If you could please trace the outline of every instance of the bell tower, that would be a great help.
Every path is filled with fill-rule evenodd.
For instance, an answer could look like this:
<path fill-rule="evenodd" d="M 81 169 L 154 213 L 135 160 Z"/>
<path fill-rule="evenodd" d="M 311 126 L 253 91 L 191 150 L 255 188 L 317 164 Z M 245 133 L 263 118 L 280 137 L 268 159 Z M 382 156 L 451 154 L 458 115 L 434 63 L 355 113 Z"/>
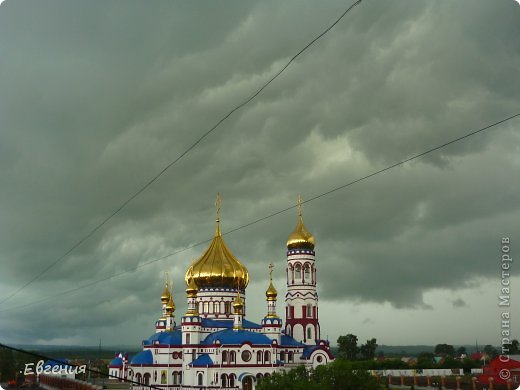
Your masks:
<path fill-rule="evenodd" d="M 320 327 L 318 317 L 318 297 L 316 289 L 315 244 L 314 236 L 307 230 L 303 222 L 302 211 L 302 197 L 298 196 L 298 221 L 296 227 L 289 237 L 287 243 L 287 292 L 285 297 L 286 311 L 285 332 L 298 341 L 310 345 L 317 345 L 320 339 Z"/>

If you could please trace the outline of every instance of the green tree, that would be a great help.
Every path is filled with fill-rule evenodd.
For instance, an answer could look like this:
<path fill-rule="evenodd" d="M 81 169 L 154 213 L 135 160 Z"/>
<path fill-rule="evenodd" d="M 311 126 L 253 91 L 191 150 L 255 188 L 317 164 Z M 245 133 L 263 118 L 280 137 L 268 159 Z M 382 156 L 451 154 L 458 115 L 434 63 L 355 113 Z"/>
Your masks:
<path fill-rule="evenodd" d="M 489 359 L 492 359 L 498 355 L 498 352 L 496 348 L 491 345 L 486 345 L 483 350 L 483 351 L 487 356 L 488 354 Z"/>
<path fill-rule="evenodd" d="M 467 354 L 467 351 L 465 347 L 464 346 L 460 346 L 457 350 L 457 354 L 459 357 L 464 354 Z"/>
<path fill-rule="evenodd" d="M 453 346 L 452 345 L 444 344 L 438 344 L 435 348 L 434 353 L 438 355 L 448 356 L 452 356 L 452 358 L 455 354 L 455 350 Z"/>
<path fill-rule="evenodd" d="M 363 359 L 368 360 L 373 360 L 375 355 L 375 351 L 377 347 L 377 342 L 375 338 L 370 339 L 372 340 L 367 340 L 366 344 L 364 344 L 360 347 L 360 351 Z"/>
<path fill-rule="evenodd" d="M 515 355 L 520 353 L 519 348 L 519 341 L 515 339 L 516 340 L 512 340 L 511 343 L 503 345 L 504 353 L 504 354 L 511 355 Z"/>
<path fill-rule="evenodd" d="M 435 365 L 434 357 L 433 353 L 427 352 L 422 352 L 418 355 L 417 364 L 417 368 L 433 368 Z"/>
<path fill-rule="evenodd" d="M 355 360 L 360 350 L 357 345 L 358 337 L 352 334 L 348 334 L 345 336 L 341 336 L 337 339 L 339 356 L 347 360 Z"/>
<path fill-rule="evenodd" d="M 366 370 L 352 370 L 350 362 L 342 360 L 337 360 L 325 366 L 320 366 L 315 370 L 307 370 L 302 366 L 286 372 L 275 373 L 272 375 L 263 379 L 256 388 L 259 390 L 276 390 L 280 389 L 295 390 L 316 390 L 320 389 L 343 390 L 357 390 L 361 389 L 368 390 L 379 390 L 376 378 L 372 377 Z"/>

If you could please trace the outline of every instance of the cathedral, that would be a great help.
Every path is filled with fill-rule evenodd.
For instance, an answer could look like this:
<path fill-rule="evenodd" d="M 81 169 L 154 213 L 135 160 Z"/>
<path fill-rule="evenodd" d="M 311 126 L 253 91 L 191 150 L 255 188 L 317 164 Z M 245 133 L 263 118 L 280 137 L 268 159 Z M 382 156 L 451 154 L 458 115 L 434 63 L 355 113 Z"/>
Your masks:
<path fill-rule="evenodd" d="M 269 265 L 270 282 L 266 291 L 266 316 L 258 323 L 246 320 L 246 289 L 249 282 L 249 274 L 245 265 L 236 258 L 223 240 L 220 225 L 220 196 L 217 196 L 216 206 L 217 210 L 216 227 L 213 239 L 201 257 L 190 265 L 185 274 L 187 305 L 187 310 L 178 324 L 175 319 L 175 307 L 171 287 L 167 282 L 161 297 L 162 315 L 155 323 L 155 333 L 142 342 L 143 350 L 129 360 L 127 356 L 119 355 L 109 365 L 110 376 L 133 381 L 133 390 L 145 390 L 150 386 L 171 389 L 254 389 L 261 380 L 275 372 L 303 365 L 309 368 L 326 364 L 334 359 L 329 349 L 329 343 L 321 338 L 316 284 L 315 239 L 303 223 L 301 198 L 299 198 L 298 219 L 296 227 L 287 240 L 287 261 L 286 265 L 287 291 L 285 298 L 285 323 L 277 313 L 277 292 L 272 280 L 273 265 Z"/>

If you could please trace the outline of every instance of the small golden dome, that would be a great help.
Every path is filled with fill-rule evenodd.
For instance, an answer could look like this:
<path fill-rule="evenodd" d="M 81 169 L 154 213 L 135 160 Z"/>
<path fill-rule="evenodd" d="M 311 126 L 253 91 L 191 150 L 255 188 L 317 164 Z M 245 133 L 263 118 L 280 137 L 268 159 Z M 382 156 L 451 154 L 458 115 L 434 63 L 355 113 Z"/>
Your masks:
<path fill-rule="evenodd" d="M 272 274 L 274 266 L 271 262 L 269 265 L 270 281 L 270 283 L 268 288 L 266 291 L 266 296 L 268 301 L 271 301 L 276 300 L 277 296 L 277 291 L 272 282 Z"/>
<path fill-rule="evenodd" d="M 198 287 L 198 288 L 213 287 L 236 288 L 245 289 L 249 282 L 249 274 L 247 269 L 232 253 L 224 242 L 220 228 L 219 212 L 220 208 L 220 196 L 218 195 L 216 204 L 217 206 L 217 212 L 216 229 L 214 237 L 209 246 L 202 256 L 189 267 L 186 273 L 185 279 L 188 286 L 193 279 Z"/>
<path fill-rule="evenodd" d="M 161 296 L 161 301 L 163 304 L 167 304 L 171 296 L 171 294 L 168 287 L 168 282 L 166 282 L 166 285 L 164 290 Z"/>
<path fill-rule="evenodd" d="M 233 302 L 233 307 L 235 308 L 235 312 L 238 313 L 240 313 L 239 310 L 241 311 L 241 310 L 243 307 L 243 302 L 238 292 L 237 291 L 237 296 L 236 296 L 234 301 Z"/>
<path fill-rule="evenodd" d="M 269 287 L 266 291 L 266 294 L 267 300 L 276 300 L 277 296 L 277 291 L 272 282 L 271 280 Z"/>
<path fill-rule="evenodd" d="M 176 307 L 175 306 L 172 295 L 170 295 L 168 302 L 166 306 L 166 310 L 168 313 L 172 313 L 174 312 Z"/>
<path fill-rule="evenodd" d="M 302 200 L 299 195 L 298 202 L 299 214 L 298 218 L 298 222 L 296 227 L 289 237 L 287 241 L 287 248 L 290 249 L 301 248 L 305 248 L 314 249 L 315 245 L 315 239 L 313 235 L 307 230 L 303 222 L 302 213 Z"/>
<path fill-rule="evenodd" d="M 191 278 L 186 290 L 187 296 L 190 298 L 197 298 L 198 288 L 195 282 L 194 278 Z"/>

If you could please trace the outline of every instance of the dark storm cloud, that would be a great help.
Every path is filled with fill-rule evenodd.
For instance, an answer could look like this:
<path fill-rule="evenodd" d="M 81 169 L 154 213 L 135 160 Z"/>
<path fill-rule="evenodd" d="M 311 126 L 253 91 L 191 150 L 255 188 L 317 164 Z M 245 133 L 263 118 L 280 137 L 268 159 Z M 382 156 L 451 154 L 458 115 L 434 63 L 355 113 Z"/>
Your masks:
<path fill-rule="evenodd" d="M 49 265 L 217 121 L 223 114 L 254 91 L 346 7 L 338 2 L 318 6 L 311 2 L 210 3 L 108 2 L 8 2 L 0 10 L 0 202 L 0 296 L 6 295 Z M 253 102 L 229 120 L 64 261 L 0 308 L 17 306 L 135 267 L 208 239 L 213 233 L 215 192 L 223 193 L 223 231 L 227 231 L 295 203 L 298 192 L 306 199 L 516 112 L 519 106 L 520 7 L 507 1 L 367 2 L 360 5 Z M 435 308 L 438 302 L 424 302 L 424 294 L 433 289 L 457 290 L 471 286 L 475 279 L 494 277 L 498 238 L 515 233 L 519 215 L 518 170 L 518 121 L 514 122 L 446 148 L 412 163 L 304 206 L 305 222 L 316 237 L 321 300 L 338 302 L 388 302 L 397 308 Z M 183 278 L 186 266 L 206 248 L 204 244 L 66 297 L 39 304 L 37 317 L 30 308 L 1 313 L 0 330 L 15 340 L 47 342 L 65 340 L 87 343 L 101 335 L 117 342 L 135 342 L 147 334 L 157 313 L 164 269 L 172 272 L 179 314 L 184 310 Z M 268 261 L 274 260 L 278 277 L 283 277 L 285 239 L 297 222 L 294 210 L 226 236 L 227 243 L 252 273 L 251 295 L 262 295 Z M 253 320 L 264 312 L 261 302 L 249 312 Z M 453 299 L 455 307 L 465 300 Z"/>

